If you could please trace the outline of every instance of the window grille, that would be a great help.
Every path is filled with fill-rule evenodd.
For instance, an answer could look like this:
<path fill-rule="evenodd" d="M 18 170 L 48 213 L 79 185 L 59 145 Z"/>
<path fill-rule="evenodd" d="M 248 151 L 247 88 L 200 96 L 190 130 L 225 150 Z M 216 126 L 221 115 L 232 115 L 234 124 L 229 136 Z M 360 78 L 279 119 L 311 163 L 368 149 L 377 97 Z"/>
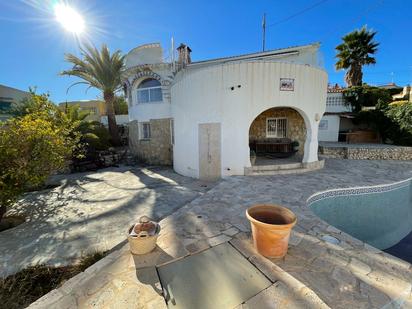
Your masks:
<path fill-rule="evenodd" d="M 278 138 L 285 138 L 287 135 L 287 118 L 267 118 L 266 123 L 266 135 L 267 137 Z"/>

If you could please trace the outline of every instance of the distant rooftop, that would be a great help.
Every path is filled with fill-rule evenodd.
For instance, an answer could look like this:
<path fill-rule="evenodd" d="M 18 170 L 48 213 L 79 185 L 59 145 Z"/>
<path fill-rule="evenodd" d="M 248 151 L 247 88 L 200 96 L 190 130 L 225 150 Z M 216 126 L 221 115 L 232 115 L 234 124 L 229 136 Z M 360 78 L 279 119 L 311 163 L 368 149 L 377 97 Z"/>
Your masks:
<path fill-rule="evenodd" d="M 329 83 L 327 91 L 329 93 L 340 93 L 342 92 L 347 88 L 343 87 L 342 87 L 336 83 L 335 85 L 330 85 Z"/>
<path fill-rule="evenodd" d="M 402 87 L 397 85 L 393 82 L 390 83 L 378 86 L 376 87 L 386 89 L 391 89 L 402 88 Z"/>

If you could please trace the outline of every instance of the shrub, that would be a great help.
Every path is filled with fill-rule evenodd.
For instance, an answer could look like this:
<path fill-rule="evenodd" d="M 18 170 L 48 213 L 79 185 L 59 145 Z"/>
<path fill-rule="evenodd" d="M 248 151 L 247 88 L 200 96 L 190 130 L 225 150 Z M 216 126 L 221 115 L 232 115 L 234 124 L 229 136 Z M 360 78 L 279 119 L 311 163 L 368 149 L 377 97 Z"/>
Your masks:
<path fill-rule="evenodd" d="M 30 187 L 36 187 L 42 185 L 51 174 L 66 167 L 66 162 L 79 147 L 80 135 L 75 131 L 75 127 L 55 105 L 49 101 L 48 95 L 32 95 L 33 104 L 26 115 L 8 120 L 0 125 L 0 221 L 8 206 L 9 207 L 14 203 L 20 194 Z"/>
<path fill-rule="evenodd" d="M 124 115 L 128 114 L 128 106 L 127 102 L 123 96 L 116 96 L 114 102 L 115 115 Z"/>
<path fill-rule="evenodd" d="M 343 94 L 346 102 L 352 105 L 354 111 L 357 112 L 361 111 L 363 107 L 379 107 L 379 105 L 386 105 L 390 103 L 392 99 L 390 92 L 386 89 L 364 85 L 362 86 L 355 86 L 344 90 Z"/>
<path fill-rule="evenodd" d="M 81 132 L 82 137 L 82 141 L 86 144 L 86 148 L 91 148 L 95 150 L 106 150 L 111 147 L 110 138 L 110 134 L 107 128 L 101 123 L 96 121 L 91 121 L 93 122 L 88 122 L 82 123 L 79 129 L 80 134 Z"/>
<path fill-rule="evenodd" d="M 49 292 L 61 286 L 66 281 L 89 267 L 107 255 L 107 252 L 95 252 L 87 255 L 81 258 L 77 264 L 58 267 L 54 267 L 43 265 L 31 266 L 5 278 L 0 278 L 0 298 L 2 301 L 0 304 L 0 308 L 14 309 L 25 308 L 38 299 Z"/>
<path fill-rule="evenodd" d="M 404 101 L 399 101 L 391 103 L 386 113 L 390 118 L 398 124 L 401 129 L 406 131 L 412 134 L 412 102 Z"/>

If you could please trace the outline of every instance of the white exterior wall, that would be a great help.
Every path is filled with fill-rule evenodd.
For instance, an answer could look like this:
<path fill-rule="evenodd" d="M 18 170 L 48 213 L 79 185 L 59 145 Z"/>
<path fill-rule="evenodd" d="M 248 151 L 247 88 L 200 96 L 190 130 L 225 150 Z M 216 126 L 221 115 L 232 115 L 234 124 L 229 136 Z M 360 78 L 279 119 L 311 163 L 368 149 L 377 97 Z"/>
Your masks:
<path fill-rule="evenodd" d="M 267 109 L 275 107 L 290 107 L 298 110 L 305 121 L 307 132 L 303 162 L 313 162 L 318 160 L 317 154 L 318 142 L 318 125 L 321 115 L 325 112 L 327 83 L 327 75 L 325 71 L 306 65 L 276 62 L 249 61 L 202 67 L 189 67 L 178 74 L 171 89 L 172 102 L 171 107 L 171 114 L 174 119 L 175 133 L 175 143 L 173 153 L 174 168 L 178 173 L 197 178 L 199 174 L 198 125 L 202 123 L 221 123 L 222 133 L 221 139 L 222 159 L 222 176 L 237 175 L 244 175 L 244 167 L 250 167 L 249 144 L 249 128 L 254 118 Z M 280 78 L 295 78 L 294 91 L 279 91 Z M 229 87 L 235 86 L 233 92 Z M 241 84 L 241 88 L 236 87 Z"/>
<path fill-rule="evenodd" d="M 326 112 L 333 113 L 351 112 L 352 110 L 350 105 L 345 103 L 344 97 L 342 92 L 336 92 L 338 93 L 333 92 L 329 92 L 327 93 L 326 106 Z"/>
<path fill-rule="evenodd" d="M 140 83 L 148 77 L 144 76 L 136 80 L 134 78 L 133 74 L 129 79 L 130 85 L 131 83 L 130 97 L 128 97 L 129 111 L 129 121 L 137 120 L 138 121 L 148 121 L 151 119 L 162 119 L 171 117 L 171 109 L 170 90 L 170 86 L 162 84 L 162 92 L 163 100 L 158 102 L 141 103 L 137 103 L 137 88 Z M 164 65 L 160 65 L 159 68 L 152 68 L 153 72 L 157 74 L 160 78 L 160 82 L 163 83 L 170 80 L 171 72 L 167 69 L 170 67 L 166 64 Z"/>
<path fill-rule="evenodd" d="M 157 42 L 152 44 L 148 44 L 137 47 L 130 51 L 127 55 L 125 61 L 125 65 L 126 69 L 136 66 L 140 65 L 155 64 L 161 63 L 163 60 L 163 52 L 161 46 Z"/>
<path fill-rule="evenodd" d="M 170 118 L 171 110 L 170 111 L 171 105 L 169 102 L 162 101 L 164 102 L 139 103 L 135 103 L 137 99 L 133 98 L 133 102 L 129 107 L 129 121 L 137 120 L 138 122 L 144 121 L 148 121 L 151 119 L 157 119 Z M 136 91 L 134 91 L 134 96 L 136 96 Z"/>
<path fill-rule="evenodd" d="M 321 122 L 327 121 L 327 128 L 325 129 L 319 128 L 318 139 L 320 141 L 336 142 L 338 141 L 340 122 L 340 117 L 337 115 L 326 115 L 322 117 Z"/>
<path fill-rule="evenodd" d="M 319 129 L 319 133 L 318 137 L 319 141 L 337 142 L 338 140 L 340 128 L 340 119 L 339 115 L 323 115 L 321 122 L 327 122 L 327 128 Z M 328 92 L 326 102 L 326 113 L 347 113 L 353 111 L 350 105 L 346 104 L 342 92 Z"/>

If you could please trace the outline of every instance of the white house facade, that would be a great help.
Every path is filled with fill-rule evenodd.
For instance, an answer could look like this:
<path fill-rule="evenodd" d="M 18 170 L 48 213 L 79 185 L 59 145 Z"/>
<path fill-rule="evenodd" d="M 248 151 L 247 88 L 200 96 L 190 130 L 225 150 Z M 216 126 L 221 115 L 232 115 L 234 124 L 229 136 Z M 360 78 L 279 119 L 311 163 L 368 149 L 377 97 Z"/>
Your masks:
<path fill-rule="evenodd" d="M 332 142 L 338 142 L 339 138 L 339 132 L 351 129 L 353 126 L 351 119 L 352 117 L 352 109 L 350 105 L 346 103 L 343 94 L 343 89 L 339 88 L 329 88 L 327 92 L 326 109 L 324 114 L 320 122 L 319 127 L 319 133 L 318 137 L 319 141 Z"/>
<path fill-rule="evenodd" d="M 319 44 L 314 44 L 246 55 L 194 62 L 190 58 L 190 48 L 182 44 L 178 49 L 180 59 L 176 62 L 165 62 L 162 58 L 162 50 L 159 44 L 148 44 L 134 49 L 126 56 L 126 71 L 124 75 L 124 86 L 129 105 L 130 149 L 141 159 L 154 164 L 173 164 L 175 171 L 183 175 L 203 179 L 212 179 L 233 175 L 245 175 L 245 169 L 251 167 L 250 155 L 252 148 L 258 145 L 276 144 L 287 145 L 287 141 L 293 141 L 299 145 L 297 151 L 300 155 L 303 163 L 318 162 L 318 128 L 321 117 L 325 111 L 327 86 L 327 74 L 318 64 L 318 54 Z"/>

